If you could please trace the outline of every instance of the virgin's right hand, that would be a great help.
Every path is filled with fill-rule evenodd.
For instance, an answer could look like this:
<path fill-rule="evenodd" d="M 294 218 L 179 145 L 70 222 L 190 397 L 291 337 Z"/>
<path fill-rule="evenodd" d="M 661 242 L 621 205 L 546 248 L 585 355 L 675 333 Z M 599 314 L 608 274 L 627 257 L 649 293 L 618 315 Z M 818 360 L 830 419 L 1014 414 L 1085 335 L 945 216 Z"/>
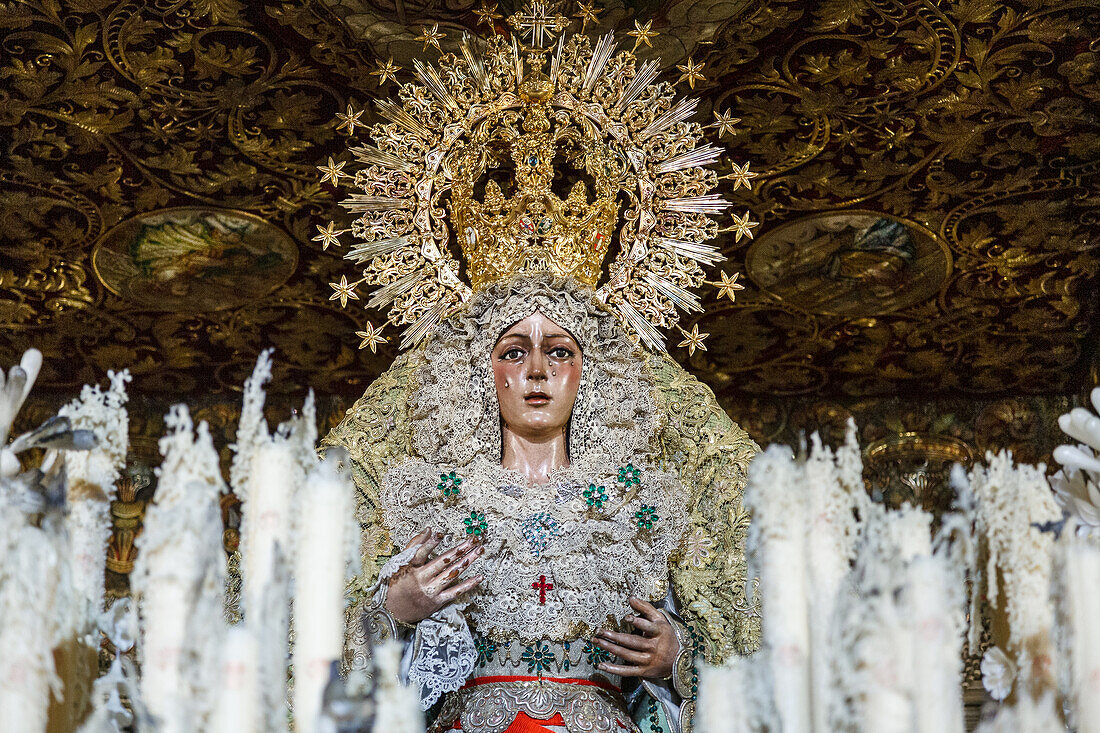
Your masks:
<path fill-rule="evenodd" d="M 395 618 L 402 623 L 414 625 L 446 606 L 459 596 L 477 586 L 484 579 L 481 574 L 463 580 L 464 574 L 470 566 L 485 550 L 473 537 L 432 559 L 431 554 L 443 537 L 426 530 L 413 538 L 404 549 L 419 548 L 410 562 L 389 579 L 384 608 Z"/>

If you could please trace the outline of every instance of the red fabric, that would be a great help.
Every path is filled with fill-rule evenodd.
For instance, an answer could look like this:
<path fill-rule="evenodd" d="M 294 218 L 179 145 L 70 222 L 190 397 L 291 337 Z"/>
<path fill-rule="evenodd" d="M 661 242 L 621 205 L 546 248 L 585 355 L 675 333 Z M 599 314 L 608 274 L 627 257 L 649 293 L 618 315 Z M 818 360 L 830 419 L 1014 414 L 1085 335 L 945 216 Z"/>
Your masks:
<path fill-rule="evenodd" d="M 545 726 L 549 725 L 564 726 L 565 722 L 561 714 L 559 712 L 549 719 L 543 720 L 537 720 L 532 718 L 525 713 L 520 712 L 515 719 L 503 733 L 553 733 Z M 456 721 L 452 729 L 455 730 L 462 730 L 460 721 Z"/>

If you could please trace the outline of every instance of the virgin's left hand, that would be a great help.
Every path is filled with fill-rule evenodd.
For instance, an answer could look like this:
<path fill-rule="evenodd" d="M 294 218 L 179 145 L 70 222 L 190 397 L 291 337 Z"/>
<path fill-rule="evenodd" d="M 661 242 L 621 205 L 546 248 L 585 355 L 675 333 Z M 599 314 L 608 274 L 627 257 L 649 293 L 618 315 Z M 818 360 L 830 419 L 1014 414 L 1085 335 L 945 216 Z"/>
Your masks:
<path fill-rule="evenodd" d="M 600 663 L 597 669 L 624 677 L 641 677 L 653 679 L 663 679 L 671 676 L 676 657 L 679 652 L 679 642 L 672 626 L 663 613 L 651 604 L 638 598 L 631 598 L 628 603 L 640 614 L 627 619 L 635 628 L 635 633 L 620 633 L 607 630 L 598 631 L 593 641 L 596 645 L 624 660 L 627 664 Z"/>

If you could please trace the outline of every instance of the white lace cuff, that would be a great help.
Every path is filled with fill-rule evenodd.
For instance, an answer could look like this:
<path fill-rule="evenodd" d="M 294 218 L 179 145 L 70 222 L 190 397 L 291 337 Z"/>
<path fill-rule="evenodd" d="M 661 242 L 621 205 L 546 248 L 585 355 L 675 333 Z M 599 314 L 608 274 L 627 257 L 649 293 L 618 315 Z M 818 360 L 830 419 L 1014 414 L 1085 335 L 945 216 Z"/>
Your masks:
<path fill-rule="evenodd" d="M 466 603 L 449 605 L 417 624 L 412 643 L 406 647 L 402 667 L 407 673 L 408 683 L 418 688 L 422 709 L 427 710 L 445 693 L 457 691 L 471 675 L 476 659 L 476 649 L 466 621 L 461 612 Z M 419 546 L 404 550 L 391 557 L 380 570 L 373 597 L 374 603 L 379 606 L 384 604 L 388 580 L 411 561 Z"/>
<path fill-rule="evenodd" d="M 420 548 L 420 544 L 403 550 L 390 558 L 382 567 L 379 572 L 376 587 L 380 589 L 389 579 L 410 562 Z"/>
<path fill-rule="evenodd" d="M 452 604 L 437 612 L 417 625 L 413 643 L 407 651 L 409 683 L 418 686 L 422 709 L 427 710 L 445 693 L 457 691 L 472 674 L 476 659 L 476 650 L 473 639 L 461 610 L 466 604 L 456 605 Z"/>

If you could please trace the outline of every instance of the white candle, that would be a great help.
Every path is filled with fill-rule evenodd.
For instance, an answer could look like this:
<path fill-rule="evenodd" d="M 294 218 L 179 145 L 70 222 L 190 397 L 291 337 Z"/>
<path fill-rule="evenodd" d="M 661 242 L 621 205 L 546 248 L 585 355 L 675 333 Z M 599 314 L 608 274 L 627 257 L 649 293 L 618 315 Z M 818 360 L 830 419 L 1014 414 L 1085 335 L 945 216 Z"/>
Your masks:
<path fill-rule="evenodd" d="M 92 628 L 96 617 L 103 607 L 106 551 L 110 535 L 109 502 L 115 497 L 115 485 L 125 465 L 128 443 L 128 417 L 125 405 L 128 399 L 125 389 L 131 377 L 127 371 L 119 374 L 110 372 L 110 389 L 104 391 L 98 386 L 84 386 L 80 397 L 62 408 L 58 414 L 69 418 L 74 429 L 93 431 L 98 444 L 88 451 L 65 451 L 64 457 L 67 480 L 68 514 L 65 521 L 69 539 L 72 584 L 78 606 L 76 620 L 78 633 L 83 634 Z"/>
<path fill-rule="evenodd" d="M 293 663 L 295 676 L 293 711 L 297 733 L 314 733 L 317 728 L 323 690 L 329 679 L 330 664 L 341 657 L 344 634 L 344 586 L 349 545 L 352 541 L 349 519 L 354 511 L 352 486 L 348 476 L 337 471 L 337 456 L 330 456 L 310 473 L 299 501 L 297 549 L 294 583 L 295 587 L 294 612 L 295 637 Z"/>
<path fill-rule="evenodd" d="M 23 515 L 16 509 L 3 506 L 0 498 L 0 557 L 4 561 L 0 571 L 0 713 L 0 729 L 6 733 L 40 733 L 46 729 L 50 693 L 56 679 L 52 650 L 59 633 L 58 622 L 66 616 L 63 594 L 58 591 L 64 576 L 59 572 L 63 559 L 50 535 L 40 529 L 25 525 Z"/>
<path fill-rule="evenodd" d="M 400 671 L 402 655 L 402 647 L 398 642 L 388 641 L 374 649 L 374 657 L 377 676 L 376 711 L 374 730 L 387 733 L 422 733 L 426 727 L 417 692 L 400 681 Z"/>
<path fill-rule="evenodd" d="M 962 614 L 954 599 L 961 598 L 961 588 L 954 592 L 950 586 L 956 579 L 946 565 L 946 560 L 938 556 L 926 556 L 914 560 L 907 574 L 908 583 L 904 597 L 910 631 L 913 712 L 915 719 L 913 733 L 962 733 L 964 729 L 962 690 L 962 662 L 960 652 L 963 631 Z"/>
<path fill-rule="evenodd" d="M 734 656 L 723 667 L 702 666 L 699 671 L 699 690 L 696 729 L 699 733 L 751 733 L 749 697 L 746 693 L 749 677 L 753 672 L 750 660 Z"/>
<path fill-rule="evenodd" d="M 772 446 L 754 460 L 749 467 L 745 503 L 753 511 L 755 527 L 752 552 L 757 559 L 763 608 L 763 639 L 768 652 L 778 717 L 784 733 L 807 733 L 812 730 L 811 705 L 810 630 L 808 602 L 810 595 L 806 557 L 807 502 L 799 484 L 805 475 L 798 470 L 788 448 Z"/>
<path fill-rule="evenodd" d="M 286 440 L 264 436 L 255 437 L 250 465 L 252 470 L 240 486 L 243 503 L 241 554 L 242 562 L 242 602 L 244 621 L 257 640 L 254 662 L 262 698 L 262 727 L 268 731 L 286 730 L 286 698 L 283 688 L 287 673 L 290 595 L 288 564 L 292 550 L 291 507 L 303 469 L 294 454 L 294 446 Z M 295 669 L 296 681 L 301 678 Z"/>
<path fill-rule="evenodd" d="M 830 727 L 830 706 L 834 698 L 834 675 L 836 632 L 833 619 L 838 596 L 855 554 L 855 542 L 858 532 L 854 509 L 868 499 L 861 477 L 861 465 L 854 423 L 850 422 L 846 443 L 836 454 L 822 443 L 817 432 L 811 436 L 812 451 L 808 460 L 797 468 L 795 490 L 806 504 L 808 524 L 805 528 L 809 588 L 813 594 L 802 601 L 807 607 L 810 632 L 811 712 L 813 731 L 827 731 Z"/>
<path fill-rule="evenodd" d="M 248 488 L 243 507 L 241 552 L 242 558 L 243 608 L 246 619 L 250 610 L 263 608 L 265 593 L 273 578 L 276 547 L 281 547 L 284 557 L 290 552 L 290 508 L 297 478 L 301 470 L 296 463 L 291 446 L 285 443 L 265 442 L 258 447 L 252 458 L 252 473 L 248 480 Z"/>
<path fill-rule="evenodd" d="M 1066 531 L 1059 542 L 1060 568 L 1060 601 L 1069 657 L 1070 675 L 1068 692 L 1078 733 L 1100 733 L 1100 548 L 1095 542 L 1073 536 L 1072 532 Z"/>
<path fill-rule="evenodd" d="M 214 733 L 257 733 L 261 730 L 259 708 L 261 703 L 259 684 L 255 662 L 256 654 L 256 639 L 244 626 L 235 626 L 227 631 L 220 668 L 220 684 L 210 730 Z"/>
<path fill-rule="evenodd" d="M 848 690 L 852 694 L 858 730 L 879 733 L 910 733 L 911 715 L 908 680 L 912 663 L 912 649 L 894 592 L 898 577 L 884 571 L 893 558 L 883 557 L 882 547 L 864 546 L 860 561 L 864 583 L 860 587 L 861 597 L 853 611 L 853 617 L 841 620 L 847 624 L 846 635 L 854 641 L 851 648 L 842 650 L 851 655 L 843 669 Z M 882 516 L 871 521 L 883 521 Z"/>
<path fill-rule="evenodd" d="M 193 730 L 207 700 L 194 700 L 192 688 L 199 675 L 187 665 L 190 652 L 208 649 L 209 635 L 217 631 L 204 622 L 201 629 L 190 625 L 193 614 L 209 612 L 210 603 L 203 603 L 204 582 L 224 564 L 218 498 L 223 488 L 218 457 L 204 422 L 193 434 L 191 418 L 183 406 L 174 406 L 166 418 L 168 433 L 159 444 L 165 459 L 158 471 L 159 480 L 153 503 L 147 510 L 143 534 L 136 541 L 139 551 L 132 579 L 134 590 L 141 601 L 142 627 L 141 655 L 143 659 L 141 693 L 148 710 L 159 720 L 159 733 Z M 222 590 L 207 583 L 206 592 L 216 594 Z"/>
<path fill-rule="evenodd" d="M 988 468 L 975 468 L 971 475 L 971 485 L 977 502 L 976 510 L 978 530 L 985 535 L 988 549 L 988 565 L 985 572 L 989 600 L 995 608 L 1004 610 L 1007 616 L 1009 637 L 1006 651 L 1013 655 L 1019 669 L 1019 689 L 1028 689 L 1036 695 L 1055 687 L 1051 671 L 1055 654 L 1051 644 L 1055 610 L 1049 593 L 1052 580 L 1053 534 L 1040 532 L 1034 525 L 1038 523 L 1057 521 L 1061 515 L 1043 471 L 1039 467 L 1013 464 L 1010 454 L 1003 452 L 997 455 L 987 454 Z"/>

